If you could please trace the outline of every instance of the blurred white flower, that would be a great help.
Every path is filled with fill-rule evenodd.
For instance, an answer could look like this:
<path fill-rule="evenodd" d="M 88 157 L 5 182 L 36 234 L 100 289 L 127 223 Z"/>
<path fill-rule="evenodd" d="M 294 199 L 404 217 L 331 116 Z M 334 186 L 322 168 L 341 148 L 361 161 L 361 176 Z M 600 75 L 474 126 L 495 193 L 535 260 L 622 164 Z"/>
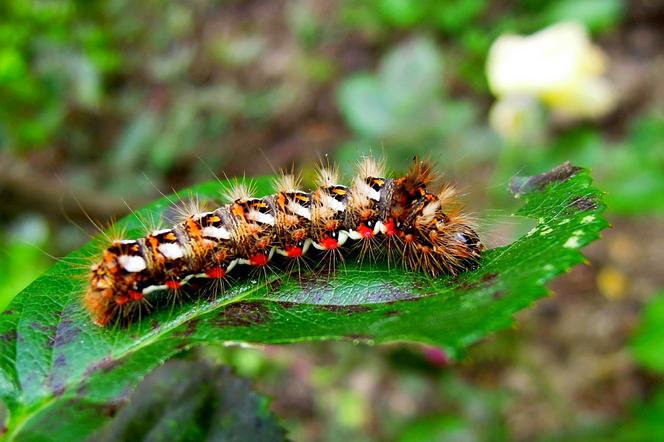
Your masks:
<path fill-rule="evenodd" d="M 493 44 L 489 52 L 487 64 L 487 72 L 490 89 L 500 99 L 494 106 L 504 108 L 499 112 L 506 113 L 505 106 L 515 101 L 502 102 L 512 96 L 527 96 L 536 97 L 551 109 L 554 115 L 569 120 L 600 117 L 611 111 L 616 103 L 616 97 L 611 84 L 603 75 L 607 66 L 607 58 L 600 48 L 592 44 L 586 30 L 581 24 L 573 22 L 563 22 L 548 27 L 530 36 L 505 35 L 498 38 Z"/>
<path fill-rule="evenodd" d="M 542 132 L 543 118 L 541 106 L 537 99 L 529 95 L 518 95 L 509 95 L 495 103 L 492 107 L 489 116 L 489 124 L 495 130 L 505 139 L 515 142 L 522 142 L 531 141 L 535 138 Z"/>

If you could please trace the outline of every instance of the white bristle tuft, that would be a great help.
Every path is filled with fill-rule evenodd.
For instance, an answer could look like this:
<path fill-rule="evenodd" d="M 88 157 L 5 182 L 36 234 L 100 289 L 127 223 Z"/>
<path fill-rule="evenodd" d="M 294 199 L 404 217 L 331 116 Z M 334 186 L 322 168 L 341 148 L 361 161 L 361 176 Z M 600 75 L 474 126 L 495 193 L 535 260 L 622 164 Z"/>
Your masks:
<path fill-rule="evenodd" d="M 358 162 L 357 167 L 357 172 L 358 178 L 363 179 L 371 177 L 374 178 L 381 178 L 385 177 L 386 169 L 386 162 L 382 159 L 377 159 L 371 156 L 365 156 Z"/>
<path fill-rule="evenodd" d="M 321 166 L 317 172 L 317 177 L 316 184 L 322 187 L 327 187 L 336 185 L 340 184 L 339 175 L 337 168 L 329 166 L 325 167 Z"/>
<path fill-rule="evenodd" d="M 282 193 L 286 193 L 299 191 L 300 187 L 300 178 L 293 174 L 288 174 L 282 173 L 277 176 L 274 181 L 274 187 L 278 192 Z"/>
<path fill-rule="evenodd" d="M 225 200 L 230 202 L 241 201 L 245 201 L 252 198 L 255 193 L 255 190 L 252 183 L 247 183 L 233 182 L 228 185 L 222 192 L 222 196 Z"/>

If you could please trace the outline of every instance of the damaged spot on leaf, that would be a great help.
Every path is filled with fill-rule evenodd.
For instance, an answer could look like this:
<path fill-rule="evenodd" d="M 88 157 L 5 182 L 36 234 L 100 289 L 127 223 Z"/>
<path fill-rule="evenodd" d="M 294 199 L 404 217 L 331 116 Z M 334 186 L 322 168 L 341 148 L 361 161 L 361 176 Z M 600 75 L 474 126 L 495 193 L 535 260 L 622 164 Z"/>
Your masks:
<path fill-rule="evenodd" d="M 317 307 L 319 310 L 336 313 L 354 314 L 359 313 L 363 313 L 371 310 L 369 307 L 360 305 L 324 305 Z"/>
<path fill-rule="evenodd" d="M 88 377 L 98 372 L 107 373 L 109 372 L 122 363 L 122 360 L 113 358 L 109 356 L 102 359 L 98 362 L 92 365 L 85 370 L 84 376 Z"/>
<path fill-rule="evenodd" d="M 270 313 L 266 306 L 259 302 L 239 302 L 228 306 L 220 312 L 219 317 L 215 322 L 216 325 L 223 327 L 242 327 L 261 324 L 269 320 Z"/>
<path fill-rule="evenodd" d="M 598 207 L 597 202 L 591 198 L 586 196 L 578 196 L 572 200 L 571 205 L 575 207 L 581 211 L 587 211 L 596 210 Z"/>
<path fill-rule="evenodd" d="M 542 191 L 550 184 L 556 182 L 564 182 L 579 172 L 581 168 L 574 166 L 568 161 L 550 171 L 538 175 L 527 177 L 522 177 L 518 176 L 513 178 L 510 183 L 510 191 L 517 198 L 525 194 L 535 191 Z"/>

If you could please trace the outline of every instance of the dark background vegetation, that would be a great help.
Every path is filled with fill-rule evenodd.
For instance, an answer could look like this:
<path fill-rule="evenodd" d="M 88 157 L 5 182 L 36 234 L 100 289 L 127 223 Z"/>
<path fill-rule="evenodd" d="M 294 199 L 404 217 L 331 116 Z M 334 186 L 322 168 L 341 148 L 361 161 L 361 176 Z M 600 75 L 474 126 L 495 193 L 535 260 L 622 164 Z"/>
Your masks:
<path fill-rule="evenodd" d="M 592 168 L 598 187 L 607 191 L 608 215 L 613 225 L 602 240 L 587 249 L 588 263 L 553 283 L 551 297 L 519 315 L 516 326 L 472 347 L 460 362 L 451 363 L 439 349 L 395 344 L 373 348 L 346 343 L 304 344 L 258 349 L 206 348 L 197 356 L 225 362 L 255 381 L 257 388 L 273 397 L 272 409 L 282 418 L 292 438 L 299 440 L 472 440 L 587 439 L 613 433 L 627 439 L 646 440 L 661 431 L 664 396 L 659 391 L 664 364 L 657 344 L 664 335 L 664 312 L 656 291 L 664 285 L 664 220 L 664 3 L 653 0 L 518 0 L 510 1 L 460 0 L 437 2 L 407 0 L 215 1 L 116 0 L 88 1 L 4 0 L 0 5 L 0 299 L 3 305 L 50 264 L 96 234 L 88 216 L 104 225 L 166 192 L 220 176 L 261 175 L 292 166 L 310 176 L 313 164 L 327 153 L 349 175 L 352 163 L 368 150 L 384 154 L 393 170 L 400 170 L 416 155 L 428 157 L 467 195 L 466 202 L 479 217 L 487 244 L 502 244 L 522 228 L 507 216 L 513 204 L 505 188 L 511 175 L 538 173 L 565 160 Z M 544 119 L 536 143 L 507 144 L 488 126 L 487 115 L 494 98 L 486 85 L 485 62 L 491 42 L 506 32 L 530 33 L 567 18 L 582 21 L 609 58 L 609 75 L 620 100 L 616 109 L 596 122 L 561 123 Z"/>

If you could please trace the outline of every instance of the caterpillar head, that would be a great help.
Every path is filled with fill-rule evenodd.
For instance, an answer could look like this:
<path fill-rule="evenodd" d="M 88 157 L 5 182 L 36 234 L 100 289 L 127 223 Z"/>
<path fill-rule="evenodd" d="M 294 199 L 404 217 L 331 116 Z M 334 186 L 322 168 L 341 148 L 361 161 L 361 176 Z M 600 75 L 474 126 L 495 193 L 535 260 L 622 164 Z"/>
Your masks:
<path fill-rule="evenodd" d="M 88 310 L 92 313 L 94 322 L 102 326 L 106 326 L 119 310 L 125 308 L 129 303 L 143 299 L 141 284 L 149 278 L 147 267 L 147 262 L 143 254 L 142 245 L 137 241 L 131 240 L 113 241 L 111 246 L 104 251 L 100 262 L 92 266 L 91 271 L 90 284 L 85 294 L 84 301 Z"/>

